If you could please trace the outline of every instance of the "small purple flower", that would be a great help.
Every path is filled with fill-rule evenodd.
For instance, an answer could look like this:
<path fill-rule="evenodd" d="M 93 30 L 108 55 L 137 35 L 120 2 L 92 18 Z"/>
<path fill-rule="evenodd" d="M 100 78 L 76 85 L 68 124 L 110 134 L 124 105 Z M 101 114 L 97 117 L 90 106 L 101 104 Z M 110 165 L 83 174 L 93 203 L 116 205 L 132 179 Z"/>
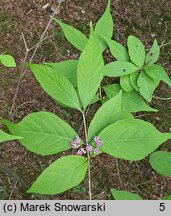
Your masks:
<path fill-rule="evenodd" d="M 88 152 L 92 151 L 92 146 L 91 145 L 87 145 L 86 149 Z"/>
<path fill-rule="evenodd" d="M 95 136 L 94 139 L 95 142 L 98 147 L 102 145 L 103 144 L 101 140 L 100 141 L 99 137 Z"/>
<path fill-rule="evenodd" d="M 79 142 L 80 144 L 80 138 L 77 136 L 74 141 L 78 144 Z"/>
<path fill-rule="evenodd" d="M 74 141 L 76 140 L 72 141 L 71 140 L 71 145 L 75 145 L 78 144 Z"/>
<path fill-rule="evenodd" d="M 77 144 L 74 140 L 73 142 L 72 140 L 71 145 L 73 149 L 78 149 L 79 148 L 79 144 L 78 146 Z"/>
<path fill-rule="evenodd" d="M 96 149 L 95 147 L 94 154 L 98 154 L 100 151 L 97 147 Z"/>
<path fill-rule="evenodd" d="M 78 146 L 75 144 L 76 145 L 72 145 L 73 150 L 74 149 L 78 149 L 80 147 Z"/>
<path fill-rule="evenodd" d="M 77 153 L 78 156 L 81 156 L 83 154 L 82 150 L 78 150 Z"/>
<path fill-rule="evenodd" d="M 103 145 L 101 144 L 103 144 L 101 140 L 98 140 L 96 143 L 96 145 L 99 147 Z"/>
<path fill-rule="evenodd" d="M 99 139 L 96 135 L 94 138 L 95 143 L 96 142 L 100 140 Z"/>
<path fill-rule="evenodd" d="M 78 136 L 72 141 L 71 140 L 71 145 L 73 149 L 78 149 L 79 147 L 80 146 L 76 144 L 80 143 L 80 140 Z"/>

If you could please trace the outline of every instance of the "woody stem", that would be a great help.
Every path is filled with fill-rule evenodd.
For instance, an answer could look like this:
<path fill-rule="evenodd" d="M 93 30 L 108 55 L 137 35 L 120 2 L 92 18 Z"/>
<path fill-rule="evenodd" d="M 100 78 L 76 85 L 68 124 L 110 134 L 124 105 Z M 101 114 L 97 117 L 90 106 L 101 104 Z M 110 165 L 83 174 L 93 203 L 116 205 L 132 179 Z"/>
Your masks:
<path fill-rule="evenodd" d="M 91 164 L 91 160 L 90 153 L 87 149 L 87 153 L 88 165 L 88 178 L 89 192 L 89 199 L 92 200 L 92 196 L 91 185 L 91 166 L 90 168 Z M 85 131 L 86 145 L 88 145 L 88 139 L 87 130 L 86 119 L 84 111 L 82 114 L 83 118 L 84 129 Z"/>

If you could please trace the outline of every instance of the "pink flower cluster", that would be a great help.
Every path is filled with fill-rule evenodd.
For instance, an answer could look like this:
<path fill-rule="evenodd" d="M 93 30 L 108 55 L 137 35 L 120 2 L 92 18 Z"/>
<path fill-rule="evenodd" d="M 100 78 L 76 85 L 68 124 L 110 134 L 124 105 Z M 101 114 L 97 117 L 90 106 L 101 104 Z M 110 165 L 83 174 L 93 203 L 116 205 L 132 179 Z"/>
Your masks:
<path fill-rule="evenodd" d="M 82 154 L 86 154 L 86 152 L 89 152 L 94 151 L 94 154 L 98 154 L 100 151 L 98 147 L 99 147 L 103 144 L 101 140 L 100 141 L 99 137 L 95 136 L 94 139 L 94 140 L 96 144 L 97 148 L 94 149 L 93 146 L 92 146 L 89 144 L 87 144 L 85 148 L 80 148 L 79 150 L 80 144 L 79 146 L 80 140 L 81 139 L 77 136 L 72 142 L 71 140 L 71 145 L 73 149 L 78 149 L 77 153 L 75 153 L 79 156 L 84 155 Z"/>
<path fill-rule="evenodd" d="M 77 155 L 80 156 L 84 153 L 83 152 L 81 148 L 80 150 L 77 151 Z"/>
<path fill-rule="evenodd" d="M 98 147 L 102 146 L 103 143 L 102 142 L 99 138 L 100 137 L 95 136 L 94 139 L 95 142 Z"/>
<path fill-rule="evenodd" d="M 93 148 L 92 146 L 88 144 L 86 147 L 86 151 L 89 152 L 91 152 Z"/>
<path fill-rule="evenodd" d="M 80 140 L 78 136 L 72 141 L 71 140 L 71 145 L 73 149 L 77 149 L 81 146 L 77 144 L 81 143 L 80 142 Z"/>

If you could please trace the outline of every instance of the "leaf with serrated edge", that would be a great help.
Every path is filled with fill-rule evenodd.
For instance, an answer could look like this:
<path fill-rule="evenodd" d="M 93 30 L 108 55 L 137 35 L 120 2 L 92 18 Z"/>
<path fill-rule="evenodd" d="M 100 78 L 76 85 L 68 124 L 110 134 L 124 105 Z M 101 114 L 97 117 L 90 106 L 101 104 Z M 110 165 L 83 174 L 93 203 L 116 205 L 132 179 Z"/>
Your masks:
<path fill-rule="evenodd" d="M 106 76 L 113 77 L 117 77 L 122 76 L 133 73 L 138 70 L 138 67 L 137 67 L 133 64 L 129 62 L 117 61 L 113 62 L 112 62 L 106 65 L 105 64 L 104 71 L 104 75 Z"/>
<path fill-rule="evenodd" d="M 16 67 L 16 63 L 13 57 L 10 55 L 2 54 L 4 55 L 0 55 L 0 60 L 3 65 L 7 67 Z"/>
<path fill-rule="evenodd" d="M 129 54 L 131 60 L 136 66 L 140 68 L 144 65 L 145 57 L 145 49 L 143 44 L 139 39 L 132 35 L 131 34 L 128 38 L 127 42 Z"/>
<path fill-rule="evenodd" d="M 138 195 L 134 193 L 122 190 L 111 189 L 111 192 L 115 200 L 142 200 L 142 198 Z"/>
<path fill-rule="evenodd" d="M 152 100 L 153 93 L 155 89 L 156 89 L 159 84 L 159 81 L 157 80 L 152 79 L 151 77 L 147 75 L 144 71 L 142 71 L 138 78 L 137 85 L 138 85 L 140 94 L 149 102 Z"/>
<path fill-rule="evenodd" d="M 167 74 L 165 70 L 162 66 L 156 64 L 152 64 L 154 65 L 147 66 L 144 68 L 147 75 L 154 79 L 155 80 L 161 81 L 161 80 L 167 84 L 171 87 L 171 80 Z"/>
<path fill-rule="evenodd" d="M 104 64 L 102 54 L 99 49 L 97 44 L 96 43 L 93 38 L 91 38 L 85 48 L 80 57 L 78 64 L 77 76 L 78 90 L 79 94 L 84 110 L 85 110 L 88 105 L 91 101 L 96 93 L 99 87 L 103 77 Z"/>
<path fill-rule="evenodd" d="M 168 176 L 171 177 L 171 153 L 169 152 L 161 151 L 157 151 L 159 152 L 155 152 L 150 156 L 150 160 L 149 161 L 153 169 L 157 171 L 159 173 L 164 176 Z"/>
<path fill-rule="evenodd" d="M 73 86 L 68 79 L 59 72 L 51 67 L 47 65 L 31 64 L 28 65 L 31 70 L 42 87 L 46 92 L 49 95 L 54 99 L 60 103 L 72 108 L 74 108 L 80 110 L 81 110 L 81 106 L 79 101 L 78 96 Z"/>
<path fill-rule="evenodd" d="M 131 84 L 130 79 L 130 75 L 124 75 L 126 76 L 121 76 L 120 79 L 120 85 L 123 90 L 127 92 L 130 92 L 135 89 L 133 87 Z"/>
<path fill-rule="evenodd" d="M 88 41 L 88 40 L 84 34 L 78 30 L 68 25 L 53 17 L 53 20 L 57 23 L 59 24 L 62 29 L 67 40 L 74 46 L 78 49 L 78 50 L 83 51 L 83 50 L 86 45 Z"/>
<path fill-rule="evenodd" d="M 58 117 L 56 115 L 49 112 L 35 112 L 37 113 L 32 113 L 27 116 L 20 121 L 19 123 L 15 124 L 12 123 L 7 120 L 2 120 L 2 121 L 8 128 L 11 133 L 12 134 L 18 136 L 24 137 L 20 142 L 21 144 L 29 150 L 35 153 L 42 155 L 49 155 L 58 153 L 67 150 L 71 148 L 71 144 L 70 143 L 77 135 L 75 131 L 71 128 L 72 127 Z"/>
<path fill-rule="evenodd" d="M 9 134 L 6 133 L 0 129 L 0 144 L 4 142 L 9 141 L 20 139 L 24 139 L 22 137 L 18 136 L 16 136 Z"/>
<path fill-rule="evenodd" d="M 77 87 L 77 70 L 78 60 L 65 60 L 67 61 L 57 62 L 56 63 L 50 62 L 46 62 L 43 64 L 48 65 L 50 66 L 56 70 L 64 76 L 71 82 L 74 87 Z"/>
<path fill-rule="evenodd" d="M 102 105 L 98 110 L 92 120 L 89 127 L 88 132 L 88 137 L 89 143 L 92 141 L 93 137 L 98 135 L 104 128 L 118 120 L 129 118 L 132 118 L 132 115 L 126 112 L 123 112 L 121 104 L 122 102 L 122 92 L 121 92 L 115 96 Z"/>
<path fill-rule="evenodd" d="M 143 159 L 155 150 L 164 142 L 171 138 L 171 133 L 162 133 L 157 130 L 153 125 L 147 122 L 140 120 L 131 120 L 125 119 L 127 120 L 120 120 L 105 128 L 98 136 L 103 143 L 103 144 L 100 148 L 101 151 L 106 153 L 114 157 L 123 159 L 128 160 L 141 160 Z"/>
<path fill-rule="evenodd" d="M 136 91 L 126 92 L 123 91 L 122 96 L 122 107 L 129 112 L 149 111 L 153 112 L 157 112 L 158 110 L 152 108 L 147 105 L 144 100 L 142 96 L 138 93 Z M 117 94 L 118 94 L 121 89 L 120 85 L 118 84 L 112 84 L 103 87 L 106 94 L 109 99 L 113 97 Z"/>
<path fill-rule="evenodd" d="M 81 182 L 85 177 L 87 170 L 88 165 L 87 163 L 87 159 L 81 156 L 66 156 L 59 159 L 54 162 L 47 168 L 43 171 L 43 172 L 32 185 L 30 189 L 26 192 L 31 193 L 35 193 L 49 195 L 53 195 L 61 193 L 80 184 Z"/>
<path fill-rule="evenodd" d="M 154 63 L 158 60 L 160 53 L 160 47 L 159 47 L 156 39 L 155 39 L 151 48 L 149 52 L 147 53 L 146 58 L 146 64 L 150 65 Z"/>

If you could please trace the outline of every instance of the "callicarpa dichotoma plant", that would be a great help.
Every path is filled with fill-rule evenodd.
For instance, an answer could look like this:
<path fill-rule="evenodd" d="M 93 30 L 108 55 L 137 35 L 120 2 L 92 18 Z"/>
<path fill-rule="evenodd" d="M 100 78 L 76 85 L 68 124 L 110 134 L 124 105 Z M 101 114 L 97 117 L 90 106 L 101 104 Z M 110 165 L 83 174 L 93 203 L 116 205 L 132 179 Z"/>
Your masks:
<path fill-rule="evenodd" d="M 145 59 L 145 52 L 144 47 L 140 41 L 132 35 L 128 39 L 128 51 L 120 44 L 111 39 L 113 35 L 113 23 L 110 11 L 110 1 L 108 1 L 106 11 L 96 24 L 95 29 L 90 22 L 90 34 L 88 38 L 78 30 L 54 18 L 54 21 L 58 23 L 64 32 L 65 36 L 71 44 L 81 51 L 79 60 L 69 60 L 57 63 L 31 64 L 27 64 L 35 77 L 47 94 L 53 98 L 59 104 L 65 107 L 74 109 L 81 113 L 85 132 L 85 140 L 77 134 L 71 126 L 56 115 L 49 112 L 38 112 L 32 113 L 23 118 L 19 123 L 14 124 L 7 120 L 0 120 L 5 125 L 6 125 L 12 135 L 23 137 L 19 142 L 31 152 L 44 156 L 56 154 L 72 148 L 74 153 L 71 155 L 63 156 L 55 161 L 48 167 L 43 172 L 32 185 L 27 193 L 36 193 L 48 195 L 58 194 L 76 186 L 88 175 L 89 199 L 92 199 L 91 180 L 91 158 L 102 153 L 106 153 L 114 157 L 132 161 L 141 160 L 156 150 L 162 143 L 171 138 L 171 133 L 162 133 L 156 129 L 153 125 L 145 121 L 133 118 L 131 112 L 144 111 L 157 111 L 148 106 L 143 98 L 150 100 L 154 87 L 149 87 L 151 82 L 159 83 L 159 79 L 166 81 L 170 86 L 170 80 L 166 73 L 161 69 L 161 76 L 154 76 L 154 71 L 148 67 L 159 67 L 154 64 L 157 58 L 156 55 L 147 54 Z M 89 125 L 87 125 L 87 118 L 86 111 L 89 106 L 97 100 L 97 93 L 103 79 L 106 75 L 114 77 L 121 77 L 116 90 L 112 88 L 112 93 L 108 87 L 104 87 L 109 100 L 103 103 L 94 116 Z M 102 53 L 108 46 L 117 60 L 105 66 Z M 154 44 L 150 52 L 156 49 Z M 153 60 L 151 56 L 155 56 Z M 144 76 L 145 80 L 141 78 Z"/>

